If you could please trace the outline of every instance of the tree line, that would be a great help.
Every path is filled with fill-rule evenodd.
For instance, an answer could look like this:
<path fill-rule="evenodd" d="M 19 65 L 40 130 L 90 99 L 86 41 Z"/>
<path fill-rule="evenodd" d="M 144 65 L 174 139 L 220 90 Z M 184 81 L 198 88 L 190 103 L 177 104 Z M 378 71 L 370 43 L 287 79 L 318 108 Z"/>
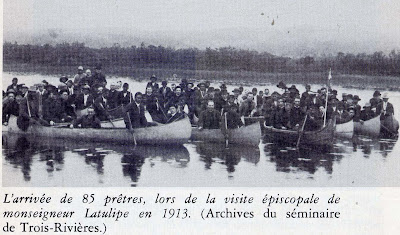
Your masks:
<path fill-rule="evenodd" d="M 312 56 L 307 56 L 300 58 L 295 58 L 276 56 L 266 52 L 260 52 L 252 50 L 237 49 L 232 47 L 208 48 L 201 50 L 197 48 L 175 49 L 170 47 L 147 45 L 143 43 L 139 46 L 123 47 L 117 44 L 111 47 L 99 48 L 91 48 L 82 43 L 77 42 L 71 43 L 35 45 L 6 42 L 3 45 L 3 60 L 5 64 L 22 63 L 34 65 L 57 66 L 94 66 L 101 63 L 104 67 L 113 66 L 122 67 L 194 70 L 225 71 L 246 71 L 280 73 L 313 72 L 325 72 L 332 68 L 335 72 L 345 74 L 378 75 L 400 76 L 400 52 L 393 50 L 388 54 L 382 52 L 353 54 L 340 52 L 336 55 Z"/>

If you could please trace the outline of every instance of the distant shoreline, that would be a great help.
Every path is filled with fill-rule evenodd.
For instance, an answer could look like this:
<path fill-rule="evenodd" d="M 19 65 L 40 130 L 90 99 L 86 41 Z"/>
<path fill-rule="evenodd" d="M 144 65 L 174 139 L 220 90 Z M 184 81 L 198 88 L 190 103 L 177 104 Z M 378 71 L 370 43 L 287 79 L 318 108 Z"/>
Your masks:
<path fill-rule="evenodd" d="M 223 82 L 230 84 L 267 84 L 265 83 L 278 84 L 279 80 L 287 84 L 326 84 L 327 80 L 327 73 L 310 72 L 292 73 L 266 73 L 243 71 L 217 71 L 195 70 L 170 69 L 154 68 L 134 68 L 125 66 L 103 67 L 103 71 L 106 76 L 115 76 L 130 77 L 135 80 L 140 81 L 148 80 L 150 76 L 154 74 L 159 78 L 159 83 L 163 80 L 174 80 L 171 75 L 177 74 L 179 79 L 185 78 L 191 81 L 203 81 L 205 80 Z M 400 77 L 389 76 L 354 75 L 340 74 L 336 74 L 333 70 L 331 84 L 342 86 L 346 88 L 369 89 L 374 89 L 394 91 L 400 91 Z M 20 73 L 32 73 L 45 75 L 64 76 L 72 78 L 76 72 L 76 66 L 43 66 L 45 65 L 36 66 L 29 64 L 3 63 L 3 72 Z"/>

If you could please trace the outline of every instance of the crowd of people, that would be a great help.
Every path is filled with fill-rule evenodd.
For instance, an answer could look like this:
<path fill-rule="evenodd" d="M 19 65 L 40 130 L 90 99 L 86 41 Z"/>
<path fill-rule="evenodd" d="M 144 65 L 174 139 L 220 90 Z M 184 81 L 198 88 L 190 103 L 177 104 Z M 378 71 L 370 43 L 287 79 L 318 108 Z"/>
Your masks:
<path fill-rule="evenodd" d="M 59 84 L 54 85 L 44 80 L 40 83 L 30 87 L 19 83 L 18 78 L 13 78 L 12 83 L 3 94 L 3 125 L 7 125 L 10 115 L 18 116 L 17 123 L 22 130 L 27 129 L 30 124 L 34 123 L 47 126 L 52 126 L 61 123 L 69 123 L 70 128 L 101 128 L 101 121 L 110 121 L 117 118 L 112 110 L 120 109 L 119 115 L 124 118 L 127 129 L 144 127 L 161 123 L 169 123 L 182 119 L 186 116 L 201 129 L 220 129 L 222 121 L 229 129 L 243 127 L 245 117 L 263 117 L 266 125 L 281 129 L 299 130 L 301 128 L 307 130 L 317 130 L 335 116 L 337 123 L 344 123 L 351 120 L 363 122 L 379 115 L 383 118 L 394 114 L 393 105 L 388 102 L 388 97 L 386 93 L 382 96 L 379 91 L 375 91 L 372 98 L 363 107 L 359 104 L 360 98 L 356 95 L 343 93 L 341 99 L 337 98 L 338 92 L 328 87 L 323 87 L 313 93 L 309 84 L 305 86 L 306 90 L 301 95 L 295 84 L 289 87 L 281 81 L 277 86 L 282 92 L 275 91 L 270 94 L 269 89 L 260 90 L 254 88 L 247 92 L 243 87 L 234 88 L 231 92 L 224 83 L 218 87 L 214 87 L 208 81 L 195 84 L 183 78 L 179 84 L 163 80 L 160 85 L 156 76 L 152 75 L 143 92 L 136 92 L 133 96 L 127 83 L 115 83 L 106 88 L 107 81 L 100 65 L 95 67 L 94 73 L 79 66 L 77 74 L 71 79 L 60 77 Z M 84 110 L 84 115 L 78 115 Z"/>

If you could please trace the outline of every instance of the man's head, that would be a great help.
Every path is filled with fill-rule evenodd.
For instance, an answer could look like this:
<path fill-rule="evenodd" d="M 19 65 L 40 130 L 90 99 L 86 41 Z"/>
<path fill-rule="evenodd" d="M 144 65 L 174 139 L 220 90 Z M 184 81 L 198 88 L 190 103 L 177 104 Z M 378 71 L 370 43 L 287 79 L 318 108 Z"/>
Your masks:
<path fill-rule="evenodd" d="M 213 110 L 215 106 L 214 101 L 210 100 L 207 102 L 207 109 L 209 110 Z"/>
<path fill-rule="evenodd" d="M 174 91 L 176 87 L 176 84 L 174 83 L 171 84 L 171 89 Z"/>
<path fill-rule="evenodd" d="M 67 87 L 70 88 L 73 86 L 73 81 L 72 80 L 68 80 L 67 83 Z"/>
<path fill-rule="evenodd" d="M 371 105 L 368 101 L 363 108 L 366 110 L 370 110 L 371 109 Z"/>
<path fill-rule="evenodd" d="M 179 86 L 176 87 L 174 93 L 175 91 L 176 96 L 180 96 L 182 93 L 182 88 Z"/>
<path fill-rule="evenodd" d="M 78 74 L 83 74 L 83 69 L 84 71 L 83 66 L 79 66 L 78 69 Z"/>
<path fill-rule="evenodd" d="M 286 102 L 285 105 L 285 109 L 286 111 L 290 111 L 292 107 L 292 104 L 288 102 Z"/>
<path fill-rule="evenodd" d="M 278 107 L 280 108 L 284 108 L 285 106 L 284 100 L 281 98 L 279 98 L 278 101 Z"/>
<path fill-rule="evenodd" d="M 128 91 L 129 87 L 129 84 L 128 83 L 124 83 L 123 86 L 123 91 L 126 91 L 124 92 Z"/>
<path fill-rule="evenodd" d="M 355 111 L 352 107 L 350 110 L 349 108 L 349 113 L 350 117 L 353 117 L 355 115 Z"/>
<path fill-rule="evenodd" d="M 12 84 L 15 85 L 17 85 L 18 81 L 18 78 L 14 77 L 12 80 Z"/>
<path fill-rule="evenodd" d="M 382 97 L 383 101 L 386 102 L 387 102 L 389 98 L 388 93 L 385 92 Z"/>
<path fill-rule="evenodd" d="M 311 91 L 311 85 L 307 84 L 306 84 L 305 88 L 307 92 Z"/>
<path fill-rule="evenodd" d="M 298 108 L 299 106 L 300 108 L 300 99 L 299 98 L 295 98 L 294 103 L 294 107 Z"/>
<path fill-rule="evenodd" d="M 205 91 L 206 89 L 206 84 L 204 83 L 200 83 L 199 86 L 200 91 Z"/>
<path fill-rule="evenodd" d="M 173 105 L 172 104 L 169 108 L 169 111 L 171 115 L 173 115 L 177 113 L 177 106 Z"/>
<path fill-rule="evenodd" d="M 11 89 L 11 91 L 10 89 L 7 93 L 7 96 L 10 101 L 13 101 L 15 98 L 15 91 Z"/>
<path fill-rule="evenodd" d="M 95 115 L 95 111 L 93 107 L 89 107 L 87 110 L 87 114 L 89 117 L 93 117 Z"/>
<path fill-rule="evenodd" d="M 210 87 L 211 84 L 210 81 L 206 81 L 205 84 L 206 88 Z"/>
<path fill-rule="evenodd" d="M 253 101 L 254 97 L 253 93 L 249 93 L 247 96 L 247 100 L 249 101 Z"/>
<path fill-rule="evenodd" d="M 257 94 L 257 90 L 258 92 L 257 88 L 252 88 L 252 92 L 250 92 L 254 95 L 252 96 L 256 96 Z"/>
<path fill-rule="evenodd" d="M 44 84 L 43 83 L 39 83 L 37 86 L 37 87 L 40 92 L 44 91 Z"/>
<path fill-rule="evenodd" d="M 151 95 L 153 92 L 153 90 L 151 86 L 148 86 L 146 89 L 146 93 L 147 95 Z"/>
<path fill-rule="evenodd" d="M 92 74 L 91 70 L 89 69 L 87 69 L 85 73 L 86 73 L 86 76 L 91 76 Z"/>
<path fill-rule="evenodd" d="M 141 92 L 137 92 L 135 95 L 135 101 L 140 104 L 142 101 L 143 97 Z"/>
<path fill-rule="evenodd" d="M 190 90 L 193 89 L 194 85 L 192 82 L 188 82 L 190 83 L 187 83 L 187 87 L 189 91 Z"/>
<path fill-rule="evenodd" d="M 157 79 L 156 75 L 153 74 L 150 78 L 151 82 L 153 83 L 157 81 Z"/>
<path fill-rule="evenodd" d="M 269 89 L 267 87 L 264 91 L 264 95 L 266 96 L 269 95 Z"/>
<path fill-rule="evenodd" d="M 165 81 L 161 81 L 163 82 L 161 83 L 163 87 L 166 87 L 167 85 L 167 81 L 163 80 Z"/>
<path fill-rule="evenodd" d="M 68 92 L 64 90 L 60 92 L 61 98 L 61 99 L 66 100 L 70 97 L 68 97 Z"/>

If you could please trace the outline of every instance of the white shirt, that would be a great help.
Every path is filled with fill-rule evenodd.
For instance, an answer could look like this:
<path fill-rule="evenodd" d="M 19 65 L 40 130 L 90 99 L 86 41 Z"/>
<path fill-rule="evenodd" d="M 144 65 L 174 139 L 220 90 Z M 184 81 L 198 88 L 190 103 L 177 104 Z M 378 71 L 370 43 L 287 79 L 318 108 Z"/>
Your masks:
<path fill-rule="evenodd" d="M 84 106 L 86 106 L 87 101 L 89 94 L 85 95 L 87 94 L 84 94 Z"/>

